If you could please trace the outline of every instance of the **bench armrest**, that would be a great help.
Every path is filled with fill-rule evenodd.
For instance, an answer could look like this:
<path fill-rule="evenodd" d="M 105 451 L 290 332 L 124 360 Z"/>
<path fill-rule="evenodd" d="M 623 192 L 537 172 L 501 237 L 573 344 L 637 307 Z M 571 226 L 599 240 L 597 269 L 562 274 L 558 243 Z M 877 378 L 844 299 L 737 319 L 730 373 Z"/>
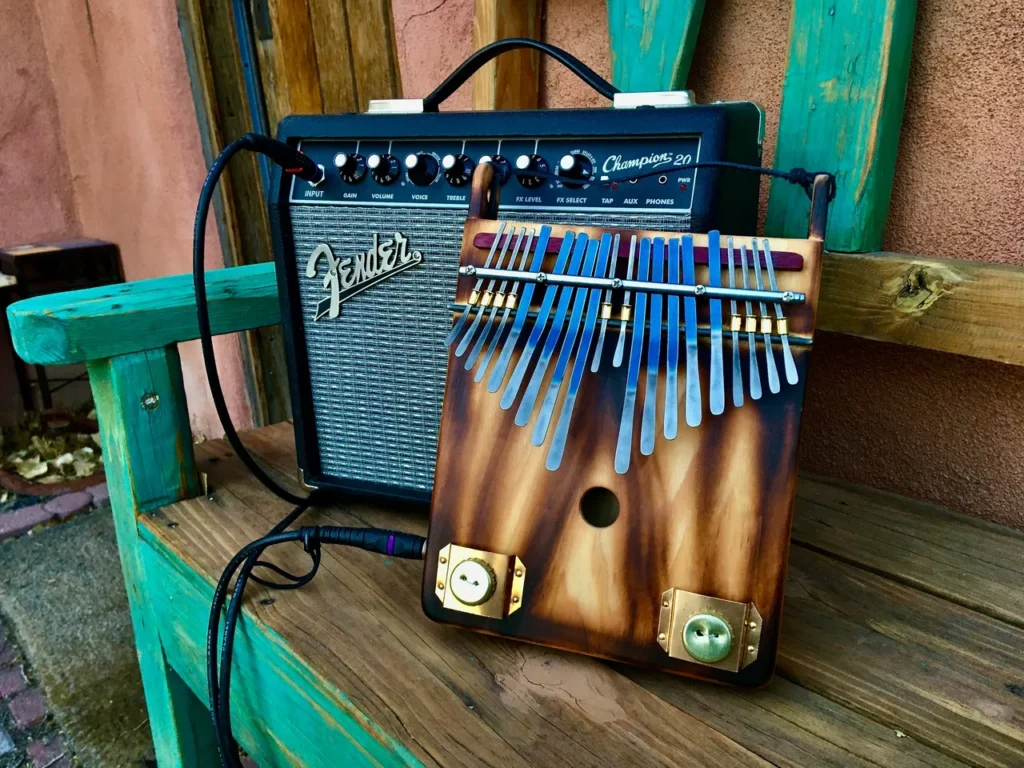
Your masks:
<path fill-rule="evenodd" d="M 199 338 L 192 275 L 180 275 L 30 298 L 11 305 L 7 311 L 15 351 L 28 363 L 50 365 L 78 363 L 159 348 L 173 343 Z M 209 271 L 206 277 L 211 327 L 216 335 L 277 324 L 281 321 L 274 264 L 266 263 Z"/>

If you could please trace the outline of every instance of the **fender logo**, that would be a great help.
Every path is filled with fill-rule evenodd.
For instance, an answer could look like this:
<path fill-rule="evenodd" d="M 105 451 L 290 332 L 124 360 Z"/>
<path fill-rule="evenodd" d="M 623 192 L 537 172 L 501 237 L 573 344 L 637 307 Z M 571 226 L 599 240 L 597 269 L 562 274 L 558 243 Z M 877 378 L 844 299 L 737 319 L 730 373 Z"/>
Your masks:
<path fill-rule="evenodd" d="M 306 277 L 312 279 L 317 277 L 319 262 L 324 259 L 327 271 L 323 279 L 323 288 L 329 294 L 318 303 L 313 320 L 318 321 L 324 317 L 337 318 L 340 313 L 340 304 L 388 278 L 422 263 L 423 257 L 421 252 L 408 250 L 408 238 L 395 231 L 393 239 L 381 241 L 379 234 L 373 234 L 373 245 L 367 252 L 358 254 L 353 258 L 337 259 L 328 244 L 320 244 L 312 252 L 307 263 Z"/>

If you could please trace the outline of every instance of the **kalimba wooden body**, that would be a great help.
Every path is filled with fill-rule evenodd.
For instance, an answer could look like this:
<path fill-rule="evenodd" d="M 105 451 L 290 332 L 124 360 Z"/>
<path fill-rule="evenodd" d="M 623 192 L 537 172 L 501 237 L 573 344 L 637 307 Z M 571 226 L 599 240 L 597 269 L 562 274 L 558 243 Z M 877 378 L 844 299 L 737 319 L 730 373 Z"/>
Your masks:
<path fill-rule="evenodd" d="M 788 383 L 778 337 L 772 343 L 781 382 L 780 392 L 750 398 L 747 333 L 739 333 L 745 394 L 742 406 L 734 407 L 729 301 L 723 301 L 725 411 L 715 416 L 709 410 L 711 337 L 699 335 L 698 362 L 702 413 L 698 427 L 686 426 L 683 339 L 679 346 L 678 428 L 673 439 L 665 439 L 667 298 L 663 297 L 653 453 L 642 455 L 639 446 L 646 390 L 645 371 L 640 372 L 628 469 L 616 468 L 616 449 L 622 423 L 629 365 L 612 366 L 623 290 L 613 291 L 613 309 L 597 372 L 591 372 L 597 332 L 592 337 L 558 469 L 548 469 L 550 446 L 579 348 L 570 358 L 544 444 L 532 443 L 533 428 L 557 362 L 553 354 L 528 425 L 513 423 L 527 384 L 508 410 L 501 407 L 502 394 L 520 358 L 548 285 L 536 284 L 523 330 L 514 346 L 499 391 L 489 391 L 488 382 L 511 331 L 501 329 L 481 381 L 452 344 L 442 419 L 423 592 L 424 611 L 434 620 L 605 658 L 743 685 L 758 685 L 769 679 L 774 664 L 789 543 L 800 420 L 820 277 L 825 202 L 816 186 L 815 222 L 808 240 L 769 238 L 779 290 L 805 295 L 804 303 L 787 305 L 785 314 L 797 383 Z M 496 234 L 534 230 L 535 251 L 542 226 L 473 216 L 465 224 L 462 266 L 484 267 Z M 570 233 L 596 239 L 619 234 L 616 276 L 626 275 L 627 245 L 633 237 L 680 241 L 680 234 L 551 226 L 542 271 L 554 274 L 559 242 Z M 694 235 L 697 285 L 712 285 L 706 260 L 708 235 Z M 467 312 L 476 280 L 462 274 L 455 303 Z M 699 328 L 708 331 L 711 300 L 696 300 Z M 765 346 L 759 332 L 756 345 L 762 379 L 765 375 Z M 649 364 L 650 311 L 641 354 Z M 627 357 L 638 322 L 634 315 L 626 333 Z M 722 285 L 726 285 L 726 235 L 722 235 Z M 735 236 L 734 245 L 751 248 L 750 236 Z M 680 298 L 678 322 L 683 323 L 685 299 Z M 728 653 L 720 659 L 723 638 L 729 641 Z M 477 213 L 495 213 L 482 202 Z"/>

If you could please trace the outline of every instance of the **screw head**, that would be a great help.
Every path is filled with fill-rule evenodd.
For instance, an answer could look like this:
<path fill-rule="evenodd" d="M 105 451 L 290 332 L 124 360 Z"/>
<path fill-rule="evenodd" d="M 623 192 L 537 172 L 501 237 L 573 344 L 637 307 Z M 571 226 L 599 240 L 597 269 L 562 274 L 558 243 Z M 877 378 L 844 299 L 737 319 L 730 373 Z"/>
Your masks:
<path fill-rule="evenodd" d="M 445 586 L 443 581 L 439 581 L 437 584 L 437 588 L 438 590 L 442 590 L 446 587 Z"/>
<path fill-rule="evenodd" d="M 667 636 L 665 633 L 659 633 L 658 638 L 659 641 L 663 642 L 666 640 Z"/>
<path fill-rule="evenodd" d="M 707 288 L 703 285 L 695 285 L 695 294 L 698 296 L 703 296 L 706 292 Z"/>
<path fill-rule="evenodd" d="M 154 393 L 145 393 L 141 399 L 141 405 L 144 410 L 150 411 L 154 410 L 159 406 L 160 398 L 158 394 Z"/>
<path fill-rule="evenodd" d="M 670 607 L 670 603 L 671 604 L 669 600 L 663 600 L 662 605 L 664 607 Z"/>
<path fill-rule="evenodd" d="M 516 569 L 515 572 L 515 576 L 520 579 L 523 575 L 523 573 L 522 569 Z"/>
<path fill-rule="evenodd" d="M 441 556 L 438 561 L 442 564 L 446 564 L 447 563 L 447 559 L 445 556 Z"/>
<path fill-rule="evenodd" d="M 536 280 L 537 283 L 545 283 L 547 280 L 547 275 L 544 273 L 538 273 Z"/>
<path fill-rule="evenodd" d="M 756 650 L 755 646 L 751 645 L 747 645 L 747 652 L 750 653 L 754 653 Z"/>
<path fill-rule="evenodd" d="M 617 278 L 613 278 L 612 284 L 612 288 L 614 289 L 618 289 L 622 287 L 622 281 L 621 279 L 616 277 Z"/>
<path fill-rule="evenodd" d="M 518 596 L 513 596 L 511 599 L 511 603 L 515 604 L 519 603 L 520 599 Z"/>
<path fill-rule="evenodd" d="M 755 629 L 758 627 L 757 626 L 756 622 L 752 621 L 751 620 L 748 624 L 748 625 L 750 629 Z"/>

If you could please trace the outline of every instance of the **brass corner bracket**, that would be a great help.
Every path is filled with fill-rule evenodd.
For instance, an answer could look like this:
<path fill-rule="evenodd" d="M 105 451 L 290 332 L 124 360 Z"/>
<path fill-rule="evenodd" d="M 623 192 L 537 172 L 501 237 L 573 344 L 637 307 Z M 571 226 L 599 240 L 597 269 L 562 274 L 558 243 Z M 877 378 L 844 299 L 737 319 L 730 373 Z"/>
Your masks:
<path fill-rule="evenodd" d="M 527 569 L 517 556 L 505 555 L 449 544 L 439 551 L 435 593 L 446 609 L 496 619 L 502 619 L 517 611 L 522 605 Z"/>
<path fill-rule="evenodd" d="M 662 595 L 657 641 L 670 657 L 725 670 L 737 672 L 755 661 L 758 654 L 762 623 L 761 617 L 753 603 L 741 603 L 684 591 L 679 589 L 668 589 Z"/>

